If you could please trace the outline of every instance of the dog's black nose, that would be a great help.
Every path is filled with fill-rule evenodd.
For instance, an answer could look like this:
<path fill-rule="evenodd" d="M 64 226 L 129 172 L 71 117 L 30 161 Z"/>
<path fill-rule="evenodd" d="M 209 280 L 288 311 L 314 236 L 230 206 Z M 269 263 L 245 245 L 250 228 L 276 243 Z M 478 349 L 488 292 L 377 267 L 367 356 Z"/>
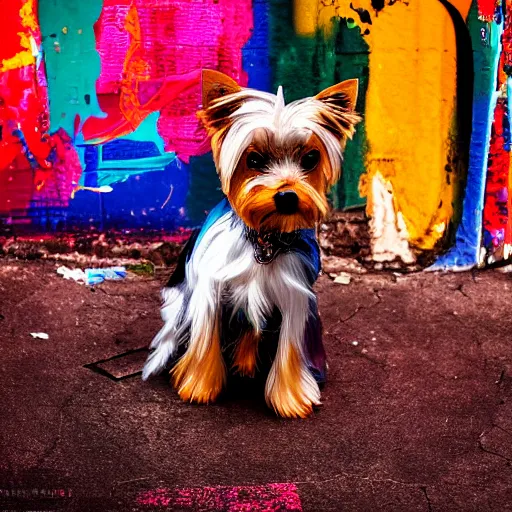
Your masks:
<path fill-rule="evenodd" d="M 274 197 L 275 204 L 278 212 L 282 214 L 293 214 L 297 212 L 298 206 L 298 196 L 294 191 L 288 190 L 286 191 L 278 192 Z"/>

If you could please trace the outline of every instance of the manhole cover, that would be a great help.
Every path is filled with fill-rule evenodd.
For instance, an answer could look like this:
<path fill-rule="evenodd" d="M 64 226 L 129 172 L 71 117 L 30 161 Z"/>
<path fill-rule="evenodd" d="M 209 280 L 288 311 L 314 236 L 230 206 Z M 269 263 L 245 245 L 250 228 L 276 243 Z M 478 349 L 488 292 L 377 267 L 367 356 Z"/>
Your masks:
<path fill-rule="evenodd" d="M 120 354 L 114 356 L 110 358 L 91 363 L 85 365 L 86 368 L 90 369 L 115 381 L 119 381 L 142 374 L 142 369 L 148 354 L 148 350 L 147 347 L 143 347 Z"/>

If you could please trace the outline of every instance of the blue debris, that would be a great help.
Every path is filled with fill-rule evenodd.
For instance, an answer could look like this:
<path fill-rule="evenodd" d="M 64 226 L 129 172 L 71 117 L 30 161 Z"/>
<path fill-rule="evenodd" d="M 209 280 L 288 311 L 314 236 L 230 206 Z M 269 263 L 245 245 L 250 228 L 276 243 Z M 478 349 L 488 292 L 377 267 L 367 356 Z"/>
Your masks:
<path fill-rule="evenodd" d="M 120 280 L 125 278 L 127 274 L 125 267 L 112 267 L 108 268 L 86 269 L 85 272 L 85 280 L 86 284 L 91 286 L 99 284 L 106 280 Z"/>

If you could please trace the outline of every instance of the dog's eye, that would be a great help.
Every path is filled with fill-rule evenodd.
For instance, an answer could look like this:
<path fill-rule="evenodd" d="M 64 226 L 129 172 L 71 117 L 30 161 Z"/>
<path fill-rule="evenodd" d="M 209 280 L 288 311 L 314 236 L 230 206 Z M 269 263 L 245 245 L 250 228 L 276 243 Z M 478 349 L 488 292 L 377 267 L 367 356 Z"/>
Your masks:
<path fill-rule="evenodd" d="M 301 167 L 306 171 L 312 171 L 318 164 L 320 160 L 320 153 L 318 150 L 314 149 L 302 156 L 301 161 Z"/>
<path fill-rule="evenodd" d="M 260 170 L 261 170 L 265 167 L 267 162 L 266 161 L 265 157 L 260 154 L 260 153 L 253 151 L 247 155 L 247 159 L 246 162 L 249 169 Z"/>

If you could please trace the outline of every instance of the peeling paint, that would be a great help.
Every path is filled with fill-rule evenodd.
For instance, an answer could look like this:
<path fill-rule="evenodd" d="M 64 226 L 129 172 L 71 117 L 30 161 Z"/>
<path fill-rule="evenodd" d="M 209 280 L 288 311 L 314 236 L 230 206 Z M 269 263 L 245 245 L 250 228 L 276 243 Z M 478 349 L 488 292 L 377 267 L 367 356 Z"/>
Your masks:
<path fill-rule="evenodd" d="M 372 215 L 369 222 L 371 237 L 372 259 L 377 262 L 385 262 L 399 260 L 407 264 L 415 263 L 416 258 L 409 245 L 409 235 L 402 214 L 396 211 L 394 194 L 392 184 L 384 178 L 380 172 L 376 172 L 373 176 L 371 185 L 372 211 Z"/>

